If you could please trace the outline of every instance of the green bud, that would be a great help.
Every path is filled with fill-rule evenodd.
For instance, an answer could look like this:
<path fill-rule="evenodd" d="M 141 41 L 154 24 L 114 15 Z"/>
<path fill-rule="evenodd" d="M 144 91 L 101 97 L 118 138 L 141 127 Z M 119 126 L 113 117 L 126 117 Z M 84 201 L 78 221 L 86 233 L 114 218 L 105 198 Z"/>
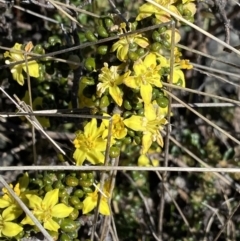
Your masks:
<path fill-rule="evenodd" d="M 79 213 L 78 209 L 74 208 L 74 209 L 70 214 L 68 218 L 74 221 L 75 220 L 78 218 L 79 214 Z"/>
<path fill-rule="evenodd" d="M 108 46 L 106 45 L 101 45 L 103 46 L 99 46 L 97 49 L 97 53 L 100 55 L 104 55 L 107 54 L 108 48 Z"/>
<path fill-rule="evenodd" d="M 95 58 L 89 57 L 85 60 L 84 65 L 84 66 L 88 72 L 89 70 L 90 72 L 95 70 L 96 67 Z"/>
<path fill-rule="evenodd" d="M 80 175 L 81 180 L 87 180 L 88 178 L 88 174 L 85 172 L 81 172 Z"/>
<path fill-rule="evenodd" d="M 128 54 L 128 58 L 133 61 L 135 61 L 139 59 L 139 57 L 137 53 L 132 51 L 129 51 Z"/>
<path fill-rule="evenodd" d="M 119 147 L 113 146 L 111 147 L 110 148 L 109 155 L 111 158 L 115 158 L 119 156 L 120 155 L 120 151 Z"/>
<path fill-rule="evenodd" d="M 62 180 L 58 180 L 53 183 L 53 187 L 54 189 L 59 188 L 57 189 L 64 188 L 64 186 L 62 182 L 60 181 Z"/>
<path fill-rule="evenodd" d="M 91 42 L 94 42 L 98 40 L 93 33 L 89 30 L 87 30 L 85 34 L 86 39 Z"/>
<path fill-rule="evenodd" d="M 142 108 L 138 110 L 137 113 L 138 116 L 144 116 L 144 109 Z"/>
<path fill-rule="evenodd" d="M 108 96 L 105 95 L 101 98 L 99 107 L 101 108 L 105 108 L 105 107 L 109 106 L 110 102 Z"/>
<path fill-rule="evenodd" d="M 48 38 L 48 43 L 52 46 L 56 45 L 57 43 L 61 45 L 61 41 L 59 37 L 57 36 L 52 36 Z"/>
<path fill-rule="evenodd" d="M 134 138 L 134 142 L 135 141 L 137 145 L 140 145 L 141 141 L 141 138 L 139 136 L 135 136 Z"/>
<path fill-rule="evenodd" d="M 135 132 L 133 130 L 129 129 L 128 132 L 127 132 L 130 137 L 134 137 L 135 136 Z"/>
<path fill-rule="evenodd" d="M 62 172 L 58 172 L 56 175 L 58 180 L 62 180 L 66 175 L 66 173 Z"/>
<path fill-rule="evenodd" d="M 66 196 L 60 197 L 60 202 L 66 205 L 70 204 L 69 203 L 69 197 L 67 194 Z"/>
<path fill-rule="evenodd" d="M 72 240 L 78 237 L 78 232 L 76 231 L 71 231 L 73 232 L 68 232 L 68 234 L 71 239 Z"/>
<path fill-rule="evenodd" d="M 96 30 L 97 30 L 98 35 L 103 38 L 107 38 L 109 34 L 108 33 L 106 29 L 102 26 L 100 25 L 101 26 L 97 26 Z"/>
<path fill-rule="evenodd" d="M 67 232 L 71 232 L 75 231 L 77 227 L 76 223 L 72 220 L 68 218 L 65 218 L 61 223 L 60 227 L 62 231 Z"/>
<path fill-rule="evenodd" d="M 155 30 L 154 32 L 153 30 L 152 37 L 153 41 L 156 42 L 160 42 L 161 40 L 161 36 L 159 32 Z"/>
<path fill-rule="evenodd" d="M 68 193 L 66 189 L 64 188 L 60 188 L 59 191 L 59 197 L 63 197 L 68 196 Z"/>
<path fill-rule="evenodd" d="M 124 100 L 123 105 L 124 108 L 128 110 L 131 110 L 132 108 L 130 101 L 126 100 Z"/>
<path fill-rule="evenodd" d="M 132 115 L 132 112 L 128 111 L 126 111 L 123 113 L 123 117 L 124 119 Z"/>
<path fill-rule="evenodd" d="M 38 44 L 34 46 L 33 51 L 33 52 L 37 54 L 44 55 L 45 54 L 45 50 L 41 44 Z"/>
<path fill-rule="evenodd" d="M 52 188 L 53 190 L 52 185 L 49 184 L 44 187 L 45 192 L 48 192 L 52 190 Z"/>
<path fill-rule="evenodd" d="M 132 141 L 131 137 L 126 137 L 123 139 L 123 143 L 127 145 L 128 145 L 132 143 Z"/>
<path fill-rule="evenodd" d="M 137 52 L 138 56 L 142 57 L 143 56 L 145 55 L 145 49 L 143 48 L 138 48 L 136 54 Z"/>
<path fill-rule="evenodd" d="M 69 196 L 69 203 L 73 206 L 79 203 L 80 203 L 80 202 L 79 198 L 75 196 L 71 196 L 70 198 Z"/>
<path fill-rule="evenodd" d="M 75 190 L 73 195 L 79 198 L 82 198 L 84 196 L 84 192 L 80 189 L 76 189 L 78 190 Z"/>
<path fill-rule="evenodd" d="M 109 30 L 114 24 L 112 18 L 108 17 L 107 16 L 104 20 L 105 25 Z"/>
<path fill-rule="evenodd" d="M 71 241 L 70 237 L 65 233 L 63 233 L 62 235 L 61 233 L 60 240 L 61 241 Z"/>
<path fill-rule="evenodd" d="M 159 42 L 155 42 L 151 45 L 151 49 L 156 52 L 160 50 L 162 47 L 160 43 Z"/>
<path fill-rule="evenodd" d="M 81 202 L 75 205 L 74 206 L 75 209 L 80 210 L 83 208 L 83 203 Z M 92 190 L 91 191 L 92 193 Z"/>
<path fill-rule="evenodd" d="M 157 98 L 156 100 L 157 104 L 162 108 L 166 108 L 167 107 L 169 102 L 168 98 L 164 96 L 165 97 Z"/>
<path fill-rule="evenodd" d="M 82 188 L 85 193 L 90 193 L 94 191 L 89 187 L 82 187 Z M 76 207 L 76 206 L 75 205 L 75 207 Z"/>
<path fill-rule="evenodd" d="M 67 175 L 65 182 L 67 186 L 74 187 L 78 185 L 78 179 L 76 177 L 68 176 Z"/>
<path fill-rule="evenodd" d="M 158 30 L 159 33 L 161 34 L 166 32 L 167 30 L 167 28 L 165 27 L 160 27 Z"/>

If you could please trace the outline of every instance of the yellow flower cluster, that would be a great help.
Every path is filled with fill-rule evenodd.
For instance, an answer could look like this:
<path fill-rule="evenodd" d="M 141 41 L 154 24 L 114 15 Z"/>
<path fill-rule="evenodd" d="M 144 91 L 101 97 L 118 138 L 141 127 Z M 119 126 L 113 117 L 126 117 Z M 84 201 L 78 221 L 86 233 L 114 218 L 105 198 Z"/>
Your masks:
<path fill-rule="evenodd" d="M 33 46 L 32 42 L 29 42 L 23 50 L 22 48 L 22 44 L 16 43 L 13 48 L 12 48 L 8 51 L 4 53 L 4 57 L 8 59 L 4 62 L 7 64 L 14 64 L 15 62 L 19 62 L 21 61 L 22 63 L 11 66 L 11 72 L 13 76 L 13 79 L 17 81 L 20 85 L 24 85 L 24 78 L 23 71 L 31 76 L 36 78 L 39 77 L 39 67 L 38 63 L 34 60 L 29 61 L 27 60 L 31 58 L 29 57 L 24 55 L 24 50 L 27 52 L 31 52 L 33 48 Z"/>
<path fill-rule="evenodd" d="M 86 123 L 83 130 L 77 132 L 73 144 L 75 148 L 73 155 L 76 165 L 82 165 L 87 162 L 93 165 L 100 165 L 104 164 L 107 145 L 123 152 L 130 146 L 141 146 L 137 165 L 146 166 L 151 165 L 148 155 L 153 149 L 153 145 L 158 145 L 158 152 L 164 145 L 162 131 L 167 123 L 168 104 L 161 105 L 161 99 L 168 99 L 164 90 L 164 82 L 168 82 L 185 87 L 185 80 L 183 69 L 191 69 L 192 67 L 188 60 L 181 59 L 181 54 L 176 47 L 174 53 L 173 76 L 170 80 L 170 63 L 169 50 L 172 38 L 172 32 L 167 28 L 163 30 L 155 30 L 148 34 L 131 33 L 125 36 L 120 36 L 119 40 L 114 42 L 109 50 L 111 54 L 115 53 L 115 60 L 94 65 L 94 79 L 91 84 L 95 92 L 91 97 L 83 95 L 88 86 L 86 79 L 90 76 L 81 77 L 81 81 L 85 79 L 84 84 L 80 81 L 78 93 L 80 107 L 89 107 L 98 109 L 95 113 L 103 115 L 103 119 L 99 122 L 95 117 Z M 63 204 L 58 204 L 59 194 L 59 189 L 55 189 L 46 193 L 45 198 L 40 198 L 37 194 L 24 192 L 27 184 L 17 184 L 14 188 L 15 193 L 27 204 L 46 229 L 57 232 L 59 225 L 54 219 L 68 217 L 73 209 Z M 6 59 L 5 63 L 10 65 L 11 72 L 14 80 L 23 86 L 26 75 L 37 78 L 39 77 L 39 65 L 36 60 L 31 60 L 28 55 L 34 47 L 30 41 L 25 47 L 17 43 L 3 55 Z M 21 214 L 18 206 L 5 189 L 3 196 L 0 200 L 0 208 L 4 209 L 0 217 L 0 234 L 10 237 L 17 235 L 23 228 L 14 222 Z M 110 215 L 109 198 L 109 183 L 107 182 L 102 191 L 97 184 L 94 191 L 87 194 L 83 202 L 83 214 L 91 212 L 97 205 L 99 191 L 102 195 L 100 201 L 99 210 L 102 215 Z M 178 15 L 191 19 L 197 11 L 193 0 L 156 0 L 154 1 Z M 146 3 L 139 7 L 139 12 L 135 21 L 143 23 L 145 18 L 153 18 L 155 23 L 165 23 L 171 20 L 171 15 L 149 3 Z M 104 108 L 100 108 L 96 101 L 106 97 L 108 102 Z M 27 216 L 22 220 L 21 225 L 33 225 L 32 220 Z M 121 23 L 119 30 L 119 34 L 127 33 L 126 23 Z M 180 32 L 176 29 L 173 42 L 177 43 L 181 40 Z M 33 104 L 42 105 L 42 98 L 38 97 Z M 138 134 L 139 141 L 133 138 L 134 132 Z M 42 119 L 46 126 L 51 125 L 46 119 Z M 156 92 L 161 94 L 161 98 L 156 96 Z M 112 129 L 109 133 L 110 121 Z M 152 165 L 157 165 L 156 160 Z"/>

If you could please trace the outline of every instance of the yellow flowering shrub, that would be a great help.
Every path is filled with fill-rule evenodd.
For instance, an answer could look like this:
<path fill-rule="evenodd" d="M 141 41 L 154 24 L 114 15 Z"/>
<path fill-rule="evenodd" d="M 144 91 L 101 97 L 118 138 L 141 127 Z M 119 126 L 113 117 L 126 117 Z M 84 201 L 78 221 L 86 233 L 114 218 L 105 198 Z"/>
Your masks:
<path fill-rule="evenodd" d="M 34 87 L 39 84 L 38 94 L 33 99 L 33 110 L 48 106 L 55 110 L 55 105 L 51 105 L 51 100 L 56 100 L 56 105 L 59 109 L 74 108 L 86 109 L 93 115 L 91 119 L 85 119 L 79 123 L 71 123 L 70 131 L 78 129 L 72 141 L 72 145 L 69 151 L 72 155 L 67 159 L 71 165 L 108 165 L 109 159 L 119 159 L 123 158 L 123 163 L 127 165 L 150 166 L 159 166 L 159 160 L 151 157 L 155 153 L 160 153 L 164 145 L 163 129 L 169 124 L 167 120 L 169 101 L 164 84 L 169 82 L 184 88 L 186 84 L 184 71 L 193 68 L 188 59 L 183 59 L 180 50 L 174 45 L 181 41 L 180 29 L 175 29 L 174 38 L 169 23 L 173 19 L 170 14 L 149 3 L 143 3 L 139 8 L 135 19 L 128 23 L 122 20 L 117 25 L 111 17 L 99 19 L 99 25 L 95 26 L 95 32 L 85 31 L 83 40 L 89 42 L 95 42 L 110 36 L 118 37 L 104 45 L 100 42 L 92 46 L 88 53 L 83 52 L 83 61 L 77 56 L 73 57 L 65 55 L 60 56 L 66 61 L 53 60 L 45 58 L 35 60 L 27 54 L 51 52 L 58 50 L 62 45 L 61 39 L 51 37 L 46 49 L 39 45 L 35 46 L 30 42 L 25 45 L 17 43 L 4 53 L 5 63 L 10 66 L 11 78 L 23 86 L 27 77 L 31 77 Z M 43 226 L 47 230 L 56 234 L 55 240 L 62 240 L 66 232 L 76 235 L 80 227 L 78 220 L 84 215 L 88 216 L 98 206 L 100 215 L 111 215 L 110 199 L 112 194 L 109 180 L 105 183 L 101 191 L 98 176 L 91 172 L 69 172 L 57 174 L 53 172 L 43 172 L 30 180 L 27 174 L 11 187 L 15 193 L 27 206 Z M 0 236 L 9 238 L 17 236 L 18 240 L 24 231 L 33 232 L 40 232 L 30 216 L 25 215 L 15 200 L 5 188 L 0 199 L 1 215 Z M 192 21 L 196 10 L 195 2 L 191 0 L 154 0 L 176 14 Z M 40 124 L 45 128 L 51 128 L 50 118 L 38 117 Z M 54 82 L 54 96 L 48 93 L 49 85 Z M 22 100 L 29 105 L 29 94 L 27 90 Z M 63 101 L 58 97 L 67 92 L 67 101 Z M 150 23 L 158 24 L 139 33 L 140 29 L 149 27 Z M 69 96 L 77 98 L 76 103 Z M 73 59 L 77 59 L 77 63 L 71 63 Z M 172 79 L 169 73 L 172 66 Z"/>

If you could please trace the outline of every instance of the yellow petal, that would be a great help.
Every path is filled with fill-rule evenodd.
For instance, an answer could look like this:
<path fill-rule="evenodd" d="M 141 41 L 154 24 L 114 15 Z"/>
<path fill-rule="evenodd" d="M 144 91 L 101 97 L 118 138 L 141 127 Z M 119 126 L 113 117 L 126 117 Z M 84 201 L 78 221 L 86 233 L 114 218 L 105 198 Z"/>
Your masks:
<path fill-rule="evenodd" d="M 88 122 L 86 126 L 84 128 L 84 132 L 87 137 L 91 136 L 95 136 L 95 135 L 97 131 L 97 122 L 96 118 L 94 118 L 89 122 Z"/>
<path fill-rule="evenodd" d="M 160 62 L 161 67 L 170 67 L 170 64 L 164 56 L 160 55 L 159 54 L 157 58 Z"/>
<path fill-rule="evenodd" d="M 124 79 L 124 84 L 127 86 L 131 88 L 137 89 L 140 87 L 137 85 L 136 78 L 132 76 L 130 76 Z"/>
<path fill-rule="evenodd" d="M 0 208 L 4 208 L 9 206 L 10 204 L 11 206 L 11 202 L 5 199 L 1 198 L 0 199 Z"/>
<path fill-rule="evenodd" d="M 104 153 L 102 153 L 99 151 L 91 150 L 88 154 L 87 152 L 87 156 L 86 159 L 94 165 L 101 163 L 104 163 L 104 158 L 105 158 L 103 154 Z"/>
<path fill-rule="evenodd" d="M 35 224 L 29 216 L 26 216 L 21 222 L 21 224 L 26 225 L 27 224 L 31 225 L 35 225 Z"/>
<path fill-rule="evenodd" d="M 2 214 L 2 219 L 3 217 L 4 221 L 11 221 L 19 217 L 23 211 L 22 210 L 21 208 L 15 205 L 11 205 L 11 206 L 5 209 Z"/>
<path fill-rule="evenodd" d="M 25 191 L 29 184 L 29 176 L 27 172 L 25 172 L 22 177 L 19 178 L 20 191 L 22 192 Z"/>
<path fill-rule="evenodd" d="M 144 37 L 141 37 L 141 34 L 139 37 L 135 37 L 134 40 L 134 42 L 140 46 L 140 47 L 145 48 L 149 45 L 148 39 Z"/>
<path fill-rule="evenodd" d="M 164 144 L 162 136 L 160 132 L 159 132 L 157 136 L 157 142 L 160 147 L 163 147 Z"/>
<path fill-rule="evenodd" d="M 130 45 L 126 44 L 125 45 L 119 48 L 117 52 L 117 58 L 121 61 L 122 61 L 126 60 L 129 48 L 129 46 Z"/>
<path fill-rule="evenodd" d="M 147 84 L 142 84 L 140 90 L 141 96 L 145 104 L 149 104 L 151 102 L 152 96 L 152 88 L 151 84 L 145 83 Z"/>
<path fill-rule="evenodd" d="M 148 67 L 152 67 L 152 68 L 156 66 L 156 55 L 152 53 L 150 53 L 145 57 L 144 61 L 144 65 Z"/>
<path fill-rule="evenodd" d="M 177 30 L 175 30 L 174 37 L 174 43 L 176 44 L 181 40 L 181 36 L 179 31 Z M 169 37 L 170 37 L 167 41 L 171 43 L 172 30 L 171 32 L 171 30 L 167 30 L 164 34 L 169 35 Z"/>
<path fill-rule="evenodd" d="M 11 70 L 12 76 L 13 74 L 13 79 L 17 81 L 20 85 L 23 85 L 24 83 L 24 78 L 22 72 L 22 65 L 16 65 L 18 66 L 14 66 Z"/>
<path fill-rule="evenodd" d="M 35 78 L 39 77 L 39 66 L 37 62 L 36 61 L 32 61 L 27 63 L 28 65 L 28 72 L 29 76 L 35 77 Z M 25 65 L 24 64 L 23 68 L 26 73 L 27 73 L 27 69 Z"/>
<path fill-rule="evenodd" d="M 151 133 L 149 132 L 147 132 L 147 133 L 143 135 L 142 142 L 142 154 L 146 154 L 148 151 L 153 141 L 153 137 Z"/>
<path fill-rule="evenodd" d="M 143 125 L 143 117 L 139 116 L 136 116 L 134 115 L 130 117 L 131 118 L 126 119 L 123 121 L 126 126 L 131 129 L 135 131 L 144 131 L 146 129 Z"/>
<path fill-rule="evenodd" d="M 105 151 L 106 149 L 106 140 L 101 139 L 103 138 L 97 138 L 99 139 L 95 141 L 95 148 L 93 148 L 97 151 Z"/>
<path fill-rule="evenodd" d="M 8 237 L 13 237 L 15 236 L 23 230 L 23 228 L 19 225 L 15 223 L 11 222 L 5 222 L 3 223 L 2 232 L 3 234 Z"/>
<path fill-rule="evenodd" d="M 52 215 L 53 217 L 62 218 L 68 217 L 70 213 L 74 210 L 74 208 L 66 206 L 65 204 L 59 204 L 55 205 L 52 209 Z"/>
<path fill-rule="evenodd" d="M 123 101 L 122 96 L 123 95 L 121 89 L 116 86 L 112 87 L 109 88 L 109 93 L 114 100 L 117 104 L 119 106 L 121 106 Z"/>
<path fill-rule="evenodd" d="M 29 207 L 33 209 L 39 209 L 41 208 L 42 200 L 41 198 L 36 195 L 28 194 L 26 196 L 29 201 Z"/>
<path fill-rule="evenodd" d="M 73 156 L 74 160 L 75 158 L 76 164 L 77 166 L 81 166 L 85 160 L 86 158 L 86 153 L 83 151 L 77 148 L 74 153 Z"/>
<path fill-rule="evenodd" d="M 142 62 L 140 59 L 139 61 L 134 64 L 133 68 L 136 76 L 140 76 L 144 74 L 145 74 L 146 70 L 147 71 L 146 67 Z"/>
<path fill-rule="evenodd" d="M 155 12 L 155 8 L 152 4 L 146 3 L 147 4 L 143 4 L 139 9 L 139 13 L 136 19 L 138 21 L 139 21 L 150 16 Z"/>
<path fill-rule="evenodd" d="M 52 208 L 58 203 L 58 199 L 59 189 L 56 189 L 52 190 L 46 193 L 46 194 L 42 202 L 42 205 L 46 207 L 48 209 Z"/>
<path fill-rule="evenodd" d="M 149 103 L 151 104 L 145 104 L 144 107 L 144 113 L 145 117 L 149 120 L 155 120 L 156 118 L 156 112 L 153 104 Z"/>
<path fill-rule="evenodd" d="M 110 215 L 110 209 L 108 204 L 106 200 L 105 202 L 105 198 L 102 197 L 100 203 L 99 208 L 99 212 L 103 215 Z"/>
<path fill-rule="evenodd" d="M 190 11 L 191 11 L 191 12 L 193 16 L 196 12 L 196 4 L 192 3 L 188 3 L 183 5 L 183 10 L 186 9 Z"/>
<path fill-rule="evenodd" d="M 88 197 L 84 199 L 83 204 L 83 208 L 82 210 L 83 214 L 89 213 L 90 212 L 96 207 L 97 203 L 97 198 L 96 196 L 96 200 L 91 197 Z"/>
<path fill-rule="evenodd" d="M 46 222 L 45 222 L 43 226 L 48 230 L 57 232 L 60 227 L 59 224 L 52 219 L 50 219 Z"/>
<path fill-rule="evenodd" d="M 12 47 L 14 48 L 11 48 L 10 53 L 10 58 L 15 61 L 20 61 L 24 59 L 23 51 L 21 49 L 22 44 L 14 43 L 16 44 Z"/>
<path fill-rule="evenodd" d="M 185 77 L 183 71 L 181 69 L 177 69 L 173 71 L 173 82 L 174 84 L 178 83 L 179 80 L 183 81 L 182 82 L 181 86 L 184 87 L 185 87 Z"/>
<path fill-rule="evenodd" d="M 127 43 L 126 38 L 123 38 L 121 39 L 115 43 L 113 45 L 111 51 L 113 52 L 119 48 Z"/>

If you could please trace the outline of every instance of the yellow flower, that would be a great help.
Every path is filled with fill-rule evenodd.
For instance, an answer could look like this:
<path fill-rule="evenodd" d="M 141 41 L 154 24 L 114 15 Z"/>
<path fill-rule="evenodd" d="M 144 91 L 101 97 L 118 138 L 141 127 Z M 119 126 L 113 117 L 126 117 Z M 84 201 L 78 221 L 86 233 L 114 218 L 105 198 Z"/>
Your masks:
<path fill-rule="evenodd" d="M 107 142 L 108 141 L 101 137 L 105 129 L 105 128 L 102 124 L 98 129 L 97 126 L 97 121 L 94 117 L 84 128 L 84 132 L 82 133 L 83 132 L 78 133 L 74 141 L 73 142 L 75 146 L 76 149 L 73 155 L 73 157 L 76 161 L 76 165 L 82 165 L 85 160 L 87 160 L 93 164 L 104 163 L 104 157 L 103 153 L 106 149 Z"/>
<path fill-rule="evenodd" d="M 185 77 L 183 71 L 180 69 L 192 69 L 193 67 L 189 62 L 189 60 L 180 60 L 178 57 L 178 62 L 175 62 L 173 68 L 173 78 L 172 83 L 175 84 L 179 85 L 183 87 L 185 87 Z M 166 59 L 164 56 L 160 55 L 158 55 L 157 58 L 160 62 L 161 67 L 164 68 L 170 68 L 170 59 Z M 168 75 L 168 82 L 170 78 L 170 75 Z"/>
<path fill-rule="evenodd" d="M 183 6 L 183 11 L 185 10 L 189 10 L 192 14 L 193 17 L 196 12 L 196 5 L 195 3 L 191 3 L 195 1 L 196 0 L 182 0 Z"/>
<path fill-rule="evenodd" d="M 174 43 L 176 44 L 181 40 L 181 36 L 179 30 L 175 29 L 174 38 Z M 169 38 L 165 38 L 171 45 L 171 40 L 172 30 L 166 30 L 163 35 L 169 36 L 167 37 Z"/>
<path fill-rule="evenodd" d="M 129 128 L 135 131 L 141 131 L 143 132 L 142 145 L 142 154 L 146 154 L 148 151 L 152 143 L 155 141 L 157 142 L 159 146 L 163 147 L 163 139 L 160 131 L 164 128 L 162 127 L 167 124 L 167 120 L 163 117 L 165 117 L 165 110 L 163 111 L 158 105 L 155 101 L 151 104 L 148 104 L 145 108 L 144 117 L 134 115 L 129 118 L 124 120 L 124 124 Z"/>
<path fill-rule="evenodd" d="M 141 5 L 141 7 L 139 9 L 139 13 L 136 19 L 138 21 L 148 17 L 152 15 L 153 14 L 155 14 L 156 19 L 159 20 L 159 23 L 163 23 L 167 22 L 171 20 L 171 15 L 168 13 L 151 4 L 152 3 L 148 3 Z M 175 13 L 179 15 L 181 15 L 177 9 L 174 5 L 177 0 L 155 0 L 155 2 L 166 8 Z"/>
<path fill-rule="evenodd" d="M 59 218 L 63 218 L 68 217 L 71 212 L 73 211 L 73 207 L 69 207 L 62 203 L 58 204 L 58 199 L 59 189 L 54 189 L 54 190 L 47 192 L 44 198 L 45 199 L 42 199 L 36 195 L 28 194 L 25 196 L 28 198 L 29 202 L 29 206 L 32 210 L 33 208 L 33 213 L 39 221 L 43 223 L 44 228 L 48 230 L 57 232 L 60 227 L 58 223 L 53 220 L 53 217 Z M 28 216 L 23 219 L 21 223 L 24 224 L 34 225 L 33 221 L 31 220 L 29 216 Z"/>
<path fill-rule="evenodd" d="M 84 199 L 83 204 L 83 210 L 82 208 L 83 214 L 85 214 L 91 212 L 97 205 L 98 198 L 98 194 L 100 185 L 98 184 L 96 187 L 95 191 L 91 193 L 87 193 L 87 197 Z M 103 191 L 101 191 L 102 195 L 101 196 L 99 207 L 99 212 L 103 215 L 110 215 L 110 208 L 108 203 L 109 193 L 110 182 L 106 182 L 103 188 Z"/>
<path fill-rule="evenodd" d="M 15 65 L 11 67 L 11 72 L 13 76 L 13 79 L 17 81 L 20 85 L 23 85 L 24 83 L 24 77 L 22 73 L 23 69 L 27 74 L 27 65 L 28 67 L 28 74 L 31 76 L 36 78 L 39 77 L 39 66 L 37 62 L 33 60 L 33 61 L 28 62 L 26 67 L 25 61 L 24 63 Z M 22 44 L 15 43 L 14 47 L 4 53 L 4 57 L 6 58 L 10 58 L 10 61 L 9 59 L 5 61 L 6 64 L 15 63 L 13 62 L 21 61 L 25 60 L 24 54 L 22 53 L 21 48 Z M 31 51 L 33 47 L 32 42 L 30 42 L 26 45 L 25 50 L 25 51 L 29 52 Z M 29 56 L 27 59 L 30 58 Z"/>
<path fill-rule="evenodd" d="M 127 130 L 123 122 L 123 118 L 118 114 L 114 114 L 112 117 L 112 130 L 111 134 L 113 138 L 120 139 L 124 138 L 127 134 Z M 107 129 L 103 132 L 103 138 L 106 138 L 108 136 L 108 132 L 109 120 L 104 119 L 102 122 Z M 110 115 L 104 114 L 104 116 L 108 116 Z"/>
<path fill-rule="evenodd" d="M 101 70 L 101 74 L 99 74 L 99 81 L 103 82 L 102 83 L 98 83 L 97 87 L 97 91 L 100 93 L 100 97 L 108 88 L 109 92 L 109 93 L 113 99 L 117 104 L 117 105 L 121 106 L 123 101 L 122 97 L 123 95 L 122 91 L 118 86 L 122 84 L 123 83 L 123 79 L 127 77 L 130 74 L 129 71 L 122 75 L 121 76 L 118 74 L 119 66 L 111 66 L 109 69 L 107 63 L 104 63 L 104 67 Z"/>
<path fill-rule="evenodd" d="M 151 102 L 152 96 L 152 85 L 153 85 L 160 88 L 162 87 L 161 79 L 160 81 L 161 75 L 160 77 L 159 70 L 161 69 L 161 65 L 157 65 L 156 59 L 156 55 L 152 53 L 149 53 L 145 58 L 143 62 L 141 59 L 134 63 L 133 67 L 134 71 L 134 76 L 130 76 L 124 79 L 124 84 L 131 88 L 138 89 L 140 89 L 140 93 L 144 103 L 148 104 Z"/>
<path fill-rule="evenodd" d="M 16 213 L 16 207 L 10 207 L 6 209 L 5 209 L 0 216 L 0 237 L 4 236 L 2 235 L 9 237 L 13 237 L 19 234 L 23 229 L 21 226 L 13 222 L 11 222 L 19 216 L 18 209 Z"/>
<path fill-rule="evenodd" d="M 29 183 L 29 180 L 28 173 L 26 173 L 19 179 L 19 183 L 16 184 L 13 190 L 14 190 L 15 194 L 23 201 L 25 201 L 25 195 L 24 193 Z M 0 198 L 0 208 L 4 208 L 13 206 L 18 207 L 18 205 L 14 198 L 12 196 L 5 187 L 4 189 L 3 187 L 2 191 L 4 195 Z M 13 185 L 12 184 L 8 185 L 12 188 L 13 188 Z M 21 208 L 19 209 L 22 213 L 23 212 Z"/>
<path fill-rule="evenodd" d="M 128 59 L 128 55 L 129 49 L 130 48 L 136 44 L 137 45 L 143 48 L 146 48 L 149 44 L 148 39 L 144 37 L 140 34 L 132 34 L 134 35 L 124 36 L 126 37 L 121 37 L 120 40 L 113 44 L 111 51 L 113 52 L 117 50 L 117 58 L 121 61 L 125 61 Z"/>
<path fill-rule="evenodd" d="M 12 206 L 16 206 L 17 204 L 17 203 L 13 197 L 11 195 L 6 188 L 3 188 L 2 191 L 4 194 L 0 199 L 0 208 L 4 208 Z M 14 188 L 14 191 L 17 196 L 21 195 L 20 194 L 19 183 L 17 183 Z M 12 188 L 13 188 L 13 185 L 12 184 L 8 185 Z"/>

